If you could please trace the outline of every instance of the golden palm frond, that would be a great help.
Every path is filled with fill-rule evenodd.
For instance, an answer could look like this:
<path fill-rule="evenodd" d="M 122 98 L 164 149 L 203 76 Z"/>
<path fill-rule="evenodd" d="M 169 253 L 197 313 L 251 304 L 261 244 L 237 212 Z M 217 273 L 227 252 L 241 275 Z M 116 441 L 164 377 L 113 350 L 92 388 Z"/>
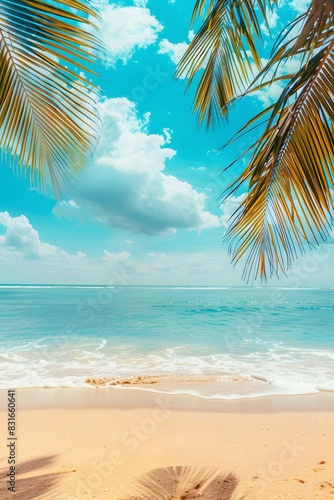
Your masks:
<path fill-rule="evenodd" d="M 92 57 L 95 49 L 99 47 L 98 39 L 93 33 L 93 20 L 97 13 L 86 0 L 59 0 L 55 2 L 51 0 L 2 0 L 0 10 L 0 144 L 5 157 L 11 157 L 11 167 L 17 166 L 26 172 L 29 168 L 31 182 L 37 181 L 43 189 L 48 179 L 52 181 L 55 190 L 58 195 L 67 183 L 76 177 L 78 173 L 86 164 L 96 142 L 98 126 L 97 112 L 94 105 L 96 88 L 87 79 L 88 74 L 93 74 Z"/>
<path fill-rule="evenodd" d="M 298 254 L 303 253 L 306 246 L 316 244 L 328 237 L 331 224 L 331 214 L 333 207 L 334 169 L 334 141 L 333 136 L 334 110 L 333 92 L 334 70 L 334 40 L 323 37 L 322 48 L 312 56 L 290 80 L 276 103 L 266 110 L 270 114 L 263 134 L 251 147 L 253 153 L 247 168 L 225 194 L 230 195 L 235 194 L 243 183 L 249 189 L 243 202 L 232 218 L 232 223 L 226 235 L 234 261 L 238 261 L 248 252 L 245 270 L 246 279 L 261 277 L 266 279 L 267 275 L 287 270 Z M 266 112 L 262 112 L 247 124 L 246 128 L 254 125 Z"/>
<path fill-rule="evenodd" d="M 274 55 L 269 64 L 273 64 L 275 58 L 284 58 L 299 54 L 304 54 L 309 60 L 315 50 L 323 45 L 324 41 L 329 41 L 333 35 L 333 14 L 334 6 L 332 0 L 312 0 L 306 12 L 302 14 L 292 21 L 284 32 L 284 37 L 279 36 L 273 48 Z M 292 38 L 284 42 L 284 39 L 289 38 L 293 31 L 298 32 Z M 276 54 L 274 52 L 278 49 Z"/>
<path fill-rule="evenodd" d="M 188 78 L 187 90 L 189 88 L 199 70 L 203 69 L 203 73 L 198 84 L 194 99 L 194 109 L 198 114 L 200 123 L 206 120 L 208 126 L 212 125 L 228 112 L 227 105 L 239 95 L 243 93 L 254 77 L 254 72 L 259 70 L 261 63 L 257 45 L 261 38 L 261 21 L 268 27 L 266 8 L 271 9 L 277 4 L 275 0 L 210 0 L 197 0 L 193 13 L 193 22 L 202 15 L 206 6 L 206 12 L 204 21 L 178 65 L 176 76 Z"/>
<path fill-rule="evenodd" d="M 285 27 L 275 42 L 269 61 L 261 69 L 257 53 L 260 37 L 258 17 L 249 17 L 247 22 L 241 23 L 242 15 L 235 16 L 233 10 L 242 5 L 244 17 L 250 7 L 257 8 L 262 17 L 266 18 L 266 8 L 273 8 L 273 2 L 265 1 L 261 4 L 231 0 L 197 0 L 193 17 L 202 15 L 206 11 L 204 23 L 181 61 L 177 75 L 189 77 L 188 87 L 192 83 L 196 73 L 204 65 L 204 70 L 195 95 L 195 107 L 199 112 L 200 123 L 206 117 L 209 124 L 216 118 L 227 113 L 227 107 L 236 99 L 269 86 L 274 82 L 284 81 L 282 92 L 277 101 L 246 124 L 228 144 L 257 129 L 259 138 L 241 155 L 230 166 L 251 152 L 251 157 L 247 168 L 222 196 L 223 200 L 246 189 L 247 193 L 241 205 L 232 216 L 226 236 L 233 262 L 246 258 L 244 276 L 247 280 L 286 271 L 297 256 L 305 251 L 305 247 L 317 244 L 328 237 L 332 222 L 334 173 L 333 169 L 334 151 L 333 129 L 334 117 L 333 87 L 334 83 L 334 7 L 332 0 L 311 0 L 306 11 Z M 284 65 L 293 59 L 298 66 L 297 70 L 284 75 Z M 248 69 L 252 59 L 259 70 L 255 77 Z M 235 33 L 228 31 L 233 25 Z M 244 55 L 248 48 L 250 56 Z"/>

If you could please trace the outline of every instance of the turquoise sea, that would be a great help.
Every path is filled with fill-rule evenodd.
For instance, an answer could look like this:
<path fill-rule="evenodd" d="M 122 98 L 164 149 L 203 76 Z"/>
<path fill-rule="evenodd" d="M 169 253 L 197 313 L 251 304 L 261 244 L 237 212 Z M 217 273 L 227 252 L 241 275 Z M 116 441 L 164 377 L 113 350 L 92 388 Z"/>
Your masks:
<path fill-rule="evenodd" d="M 148 374 L 195 375 L 199 378 L 203 375 L 220 375 L 222 382 L 217 384 L 213 393 L 204 388 L 179 387 L 178 392 L 190 392 L 207 397 L 233 398 L 266 394 L 305 394 L 323 390 L 334 391 L 334 289 L 298 289 L 241 287 L 235 288 L 173 287 L 20 286 L 2 285 L 0 289 L 0 388 L 89 386 L 85 382 L 86 377 L 125 377 Z M 224 384 L 223 380 L 233 380 L 233 390 Z"/>

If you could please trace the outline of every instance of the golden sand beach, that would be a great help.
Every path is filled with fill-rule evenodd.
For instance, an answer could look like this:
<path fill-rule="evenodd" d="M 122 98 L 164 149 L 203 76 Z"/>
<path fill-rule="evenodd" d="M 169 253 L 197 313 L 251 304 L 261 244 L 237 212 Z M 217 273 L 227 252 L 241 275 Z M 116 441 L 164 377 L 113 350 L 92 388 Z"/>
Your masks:
<path fill-rule="evenodd" d="M 8 457 L 2 452 L 1 465 L 0 497 L 6 499 L 78 499 L 147 500 L 204 498 L 214 500 L 329 499 L 334 497 L 334 394 L 322 393 L 305 396 L 282 396 L 232 400 L 205 399 L 187 395 L 169 395 L 131 388 L 59 389 L 17 389 L 17 443 L 16 494 L 7 490 Z M 5 430 L 7 415 L 5 410 L 6 391 L 1 391 L 0 426 Z M 2 450 L 6 449 L 6 436 L 1 434 Z"/>

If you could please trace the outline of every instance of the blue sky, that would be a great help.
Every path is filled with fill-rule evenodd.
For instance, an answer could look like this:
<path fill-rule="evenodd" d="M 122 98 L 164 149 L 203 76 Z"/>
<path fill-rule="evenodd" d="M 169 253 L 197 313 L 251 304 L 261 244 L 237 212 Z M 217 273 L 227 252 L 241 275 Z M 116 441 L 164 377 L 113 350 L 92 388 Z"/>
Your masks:
<path fill-rule="evenodd" d="M 222 241 L 228 218 L 236 207 L 238 200 L 231 200 L 227 206 L 220 207 L 217 200 L 222 191 L 236 176 L 243 162 L 222 176 L 217 177 L 243 147 L 240 143 L 220 154 L 217 150 L 243 123 L 277 96 L 280 89 L 276 86 L 245 100 L 231 111 L 229 125 L 209 132 L 199 128 L 191 109 L 192 93 L 184 95 L 186 81 L 172 80 L 176 65 L 193 35 L 189 25 L 193 0 L 136 0 L 101 4 L 102 18 L 101 29 L 105 39 L 107 65 L 101 66 L 101 98 L 98 104 L 103 125 L 103 134 L 92 163 L 80 177 L 73 192 L 60 201 L 32 189 L 27 180 L 17 177 L 6 167 L 1 168 L 0 229 L 1 283 L 163 284 L 210 285 L 241 285 L 242 265 L 233 270 Z M 333 246 L 330 241 L 319 251 L 300 259 L 287 277 L 279 282 L 285 286 L 329 286 L 334 283 L 330 264 Z M 297 16 L 306 3 L 301 0 L 285 0 L 278 11 L 269 15 L 273 32 L 279 32 L 282 23 Z M 270 37 L 265 35 L 264 59 L 270 47 Z"/>

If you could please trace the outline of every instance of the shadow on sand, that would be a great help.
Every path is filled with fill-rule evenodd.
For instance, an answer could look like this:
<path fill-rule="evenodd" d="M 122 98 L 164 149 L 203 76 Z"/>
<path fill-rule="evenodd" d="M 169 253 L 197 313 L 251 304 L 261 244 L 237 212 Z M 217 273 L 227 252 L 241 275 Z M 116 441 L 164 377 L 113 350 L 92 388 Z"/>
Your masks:
<path fill-rule="evenodd" d="M 225 474 L 216 469 L 210 469 L 202 467 L 180 466 L 153 469 L 138 479 L 138 486 L 134 495 L 130 496 L 122 500 L 186 500 L 197 499 L 220 500 L 230 500 L 238 484 L 236 476 L 231 472 Z"/>
<path fill-rule="evenodd" d="M 61 473 L 39 474 L 36 472 L 40 469 L 52 465 L 52 464 L 56 456 L 46 456 L 40 458 L 24 462 L 18 464 L 16 470 L 16 476 L 15 485 L 16 495 L 13 495 L 13 492 L 9 491 L 7 482 L 8 478 L 9 467 L 7 464 L 7 460 L 1 460 L 0 479 L 0 495 L 1 499 L 12 499 L 13 497 L 28 500 L 33 500 L 46 493 L 49 493 L 48 498 L 57 498 L 57 489 L 58 481 L 67 473 L 59 472 Z M 24 476 L 29 474 L 29 478 Z"/>

